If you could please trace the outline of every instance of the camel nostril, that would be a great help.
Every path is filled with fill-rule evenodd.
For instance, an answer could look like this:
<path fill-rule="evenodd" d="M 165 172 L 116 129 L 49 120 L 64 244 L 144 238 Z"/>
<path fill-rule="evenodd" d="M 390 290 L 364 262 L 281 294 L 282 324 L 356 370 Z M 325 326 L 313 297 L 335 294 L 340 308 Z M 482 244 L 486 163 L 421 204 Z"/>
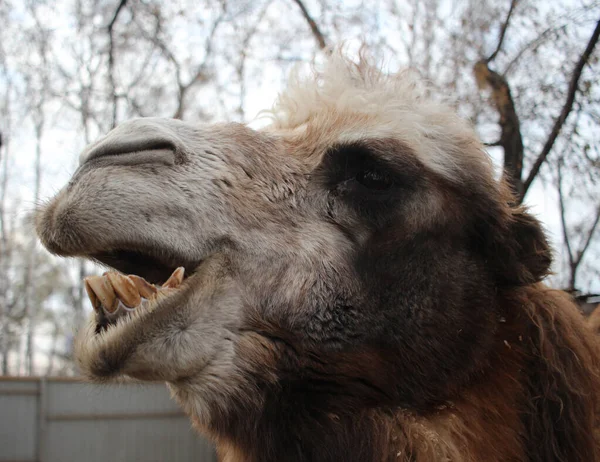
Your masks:
<path fill-rule="evenodd" d="M 112 165 L 134 165 L 148 163 L 159 163 L 169 165 L 175 164 L 175 154 L 176 148 L 174 144 L 167 140 L 138 140 L 130 140 L 121 141 L 117 140 L 112 140 L 106 143 L 101 142 L 89 148 L 80 161 L 80 165 L 95 160 Z"/>
<path fill-rule="evenodd" d="M 109 165 L 131 165 L 143 163 L 160 163 L 170 165 L 176 164 L 176 157 L 180 162 L 182 154 L 181 150 L 183 142 L 180 138 L 181 122 L 176 123 L 167 119 L 151 118 L 147 119 L 137 119 L 125 122 L 112 130 L 105 136 L 86 148 L 80 158 L 80 166 L 91 161 Z"/>

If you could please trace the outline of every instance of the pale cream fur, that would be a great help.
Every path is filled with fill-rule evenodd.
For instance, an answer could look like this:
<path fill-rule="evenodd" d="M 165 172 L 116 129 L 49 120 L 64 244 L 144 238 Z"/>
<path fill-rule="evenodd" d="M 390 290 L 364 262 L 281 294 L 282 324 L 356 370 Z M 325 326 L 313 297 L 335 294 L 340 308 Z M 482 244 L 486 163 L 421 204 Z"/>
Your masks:
<path fill-rule="evenodd" d="M 490 175 L 492 166 L 489 158 L 481 153 L 481 144 L 474 135 L 472 127 L 462 119 L 448 106 L 433 99 L 427 95 L 427 88 L 414 71 L 405 70 L 395 74 L 386 74 L 362 52 L 358 64 L 351 61 L 340 52 L 335 52 L 321 66 L 313 65 L 311 74 L 303 78 L 298 70 L 292 74 L 285 91 L 279 97 L 271 111 L 266 111 L 273 121 L 267 131 L 280 132 L 292 137 L 306 137 L 313 127 L 323 135 L 323 128 L 327 128 L 332 136 L 327 142 L 337 141 L 342 142 L 378 138 L 394 138 L 412 147 L 423 163 L 441 175 L 458 182 L 470 171 L 477 177 Z"/>

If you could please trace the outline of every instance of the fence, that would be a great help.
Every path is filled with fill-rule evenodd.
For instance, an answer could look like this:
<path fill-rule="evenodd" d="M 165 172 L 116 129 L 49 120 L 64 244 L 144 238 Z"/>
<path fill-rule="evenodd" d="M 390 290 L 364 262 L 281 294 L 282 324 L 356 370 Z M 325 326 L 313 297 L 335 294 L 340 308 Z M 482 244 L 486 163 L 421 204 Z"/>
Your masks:
<path fill-rule="evenodd" d="M 165 385 L 109 385 L 97 386 L 81 383 L 74 380 L 35 378 L 0 378 L 0 462 L 192 462 L 215 462 L 216 457 L 210 444 L 201 438 L 192 430 L 188 419 L 171 400 Z"/>

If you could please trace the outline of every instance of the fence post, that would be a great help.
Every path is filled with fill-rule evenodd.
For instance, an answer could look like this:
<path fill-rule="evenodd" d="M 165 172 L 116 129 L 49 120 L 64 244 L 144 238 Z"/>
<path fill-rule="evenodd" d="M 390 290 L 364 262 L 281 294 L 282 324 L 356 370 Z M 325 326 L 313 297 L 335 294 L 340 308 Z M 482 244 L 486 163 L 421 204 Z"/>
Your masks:
<path fill-rule="evenodd" d="M 46 417 L 47 409 L 47 381 L 46 377 L 41 377 L 39 380 L 38 409 L 38 414 L 36 438 L 36 462 L 45 462 L 46 431 L 47 421 Z"/>

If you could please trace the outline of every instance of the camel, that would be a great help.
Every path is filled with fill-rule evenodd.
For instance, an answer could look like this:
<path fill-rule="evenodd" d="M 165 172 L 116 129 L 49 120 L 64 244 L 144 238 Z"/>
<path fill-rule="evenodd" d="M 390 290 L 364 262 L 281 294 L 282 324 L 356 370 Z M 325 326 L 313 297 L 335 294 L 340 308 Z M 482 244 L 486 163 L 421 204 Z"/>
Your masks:
<path fill-rule="evenodd" d="M 307 76 L 294 76 L 269 113 L 269 125 L 258 130 L 236 123 L 201 125 L 157 117 L 127 121 L 87 148 L 69 184 L 37 211 L 36 228 L 43 245 L 58 256 L 90 258 L 112 269 L 105 276 L 85 281 L 95 309 L 89 324 L 79 332 L 75 353 L 83 375 L 98 384 L 129 379 L 165 382 L 198 431 L 214 441 L 221 462 L 542 461 L 600 461 L 597 424 L 600 381 L 598 341 L 568 296 L 543 285 L 551 263 L 551 251 L 539 221 L 515 202 L 507 186 L 494 178 L 492 164 L 471 126 L 430 94 L 411 70 L 385 75 L 364 56 L 354 62 L 337 51 Z"/>

